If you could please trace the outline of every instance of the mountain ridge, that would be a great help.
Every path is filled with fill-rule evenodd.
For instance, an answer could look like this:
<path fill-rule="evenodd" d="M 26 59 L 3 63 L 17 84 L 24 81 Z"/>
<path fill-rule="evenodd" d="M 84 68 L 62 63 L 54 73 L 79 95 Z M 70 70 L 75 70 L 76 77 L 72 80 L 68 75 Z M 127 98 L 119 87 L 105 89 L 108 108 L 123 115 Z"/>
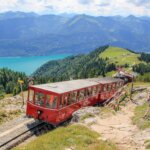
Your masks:
<path fill-rule="evenodd" d="M 0 18 L 2 16 L 6 19 L 0 19 L 0 32 L 1 32 L 0 39 L 0 56 L 24 56 L 45 55 L 63 53 L 73 53 L 77 54 L 82 53 L 88 53 L 91 49 L 95 49 L 100 45 L 108 45 L 117 46 L 125 48 L 132 49 L 139 52 L 149 52 L 150 50 L 149 41 L 150 43 L 150 30 L 149 32 L 150 17 L 137 17 L 133 16 L 123 17 L 119 16 L 109 17 L 100 16 L 96 17 L 85 15 L 74 15 L 71 17 L 67 17 L 59 15 L 40 15 L 32 13 L 27 14 L 25 13 L 18 12 L 12 13 L 12 17 L 8 18 L 4 16 L 8 14 L 0 14 Z M 9 12 L 9 16 L 11 16 L 11 12 Z"/>

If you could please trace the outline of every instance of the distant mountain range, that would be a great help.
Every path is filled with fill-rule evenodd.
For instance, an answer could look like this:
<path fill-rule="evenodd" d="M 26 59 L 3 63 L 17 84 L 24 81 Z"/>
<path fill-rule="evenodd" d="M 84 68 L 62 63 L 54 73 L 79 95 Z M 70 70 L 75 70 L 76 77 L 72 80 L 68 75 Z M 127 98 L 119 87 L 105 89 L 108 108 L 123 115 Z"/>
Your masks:
<path fill-rule="evenodd" d="M 81 53 L 87 53 L 91 50 L 102 45 L 107 45 L 118 46 L 130 49 L 137 51 L 150 52 L 150 17 L 136 17 L 132 16 L 124 17 L 117 16 L 113 17 L 101 17 L 103 16 L 96 17 L 85 15 L 39 15 L 34 13 L 12 12 L 8 12 L 6 13 L 0 14 L 0 56 L 24 56 L 41 55 L 45 55 L 65 53 L 70 53 L 74 54 Z"/>

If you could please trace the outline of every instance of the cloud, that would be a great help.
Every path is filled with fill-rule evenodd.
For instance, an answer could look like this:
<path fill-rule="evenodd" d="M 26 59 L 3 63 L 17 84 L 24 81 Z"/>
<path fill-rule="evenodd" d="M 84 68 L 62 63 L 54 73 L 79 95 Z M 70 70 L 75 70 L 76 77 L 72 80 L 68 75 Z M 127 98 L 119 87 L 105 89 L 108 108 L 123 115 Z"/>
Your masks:
<path fill-rule="evenodd" d="M 120 15 L 125 16 L 132 15 L 141 16 L 145 15 L 150 16 L 150 10 L 149 12 L 150 4 L 149 0 L 106 0 L 108 1 L 100 0 L 0 0 L 0 12 L 10 11 L 19 11 L 30 12 L 32 11 L 40 14 L 49 13 L 53 13 L 57 14 L 62 13 L 68 13 L 85 14 L 97 16 L 103 15 L 101 16 L 107 16 Z"/>
<path fill-rule="evenodd" d="M 111 4 L 108 2 L 103 2 L 101 3 L 97 6 L 104 7 L 109 6 Z"/>
<path fill-rule="evenodd" d="M 131 1 L 127 1 L 139 6 L 140 5 L 145 5 L 150 4 L 150 1 L 148 0 L 131 0 L 133 1 L 129 0 Z"/>
<path fill-rule="evenodd" d="M 145 9 L 150 9 L 150 1 L 148 0 L 131 0 L 133 1 L 128 0 L 128 2 L 133 4 L 137 6 L 138 7 L 145 7 Z"/>
<path fill-rule="evenodd" d="M 94 1 L 92 0 L 78 0 L 79 2 L 79 3 L 87 5 L 88 4 L 92 3 Z"/>

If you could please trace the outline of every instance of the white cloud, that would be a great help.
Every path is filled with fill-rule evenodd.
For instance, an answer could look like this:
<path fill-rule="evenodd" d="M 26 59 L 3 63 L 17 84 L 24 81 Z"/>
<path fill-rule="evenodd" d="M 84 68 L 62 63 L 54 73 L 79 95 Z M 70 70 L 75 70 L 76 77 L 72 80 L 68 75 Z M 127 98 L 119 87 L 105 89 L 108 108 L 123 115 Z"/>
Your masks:
<path fill-rule="evenodd" d="M 133 0 L 132 2 L 128 0 L 106 0 L 108 1 L 100 0 L 0 0 L 0 12 L 9 11 L 9 10 L 14 11 L 20 11 L 29 12 L 33 11 L 34 12 L 43 14 L 44 13 L 76 13 L 78 14 L 83 13 L 91 15 L 101 15 L 108 16 L 117 15 L 121 15 L 125 16 L 130 15 L 142 16 L 145 15 L 150 16 L 149 6 L 150 6 L 149 0 Z"/>

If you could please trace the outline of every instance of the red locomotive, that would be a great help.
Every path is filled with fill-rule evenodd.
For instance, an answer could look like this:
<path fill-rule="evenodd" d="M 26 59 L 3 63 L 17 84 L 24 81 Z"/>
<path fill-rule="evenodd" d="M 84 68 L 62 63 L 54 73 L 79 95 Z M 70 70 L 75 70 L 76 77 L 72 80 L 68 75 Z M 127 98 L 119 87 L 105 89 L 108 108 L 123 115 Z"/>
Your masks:
<path fill-rule="evenodd" d="M 67 120 L 67 119 L 71 118 L 72 114 L 72 113 L 76 111 L 82 107 L 95 105 L 95 104 L 104 102 L 106 100 L 112 97 L 117 90 L 123 86 L 124 86 L 124 80 L 115 78 L 94 78 L 90 79 L 83 79 L 60 82 L 38 85 L 30 85 L 29 88 L 27 106 L 27 110 L 26 112 L 27 116 L 35 118 L 51 124 L 53 125 L 57 125 Z"/>

